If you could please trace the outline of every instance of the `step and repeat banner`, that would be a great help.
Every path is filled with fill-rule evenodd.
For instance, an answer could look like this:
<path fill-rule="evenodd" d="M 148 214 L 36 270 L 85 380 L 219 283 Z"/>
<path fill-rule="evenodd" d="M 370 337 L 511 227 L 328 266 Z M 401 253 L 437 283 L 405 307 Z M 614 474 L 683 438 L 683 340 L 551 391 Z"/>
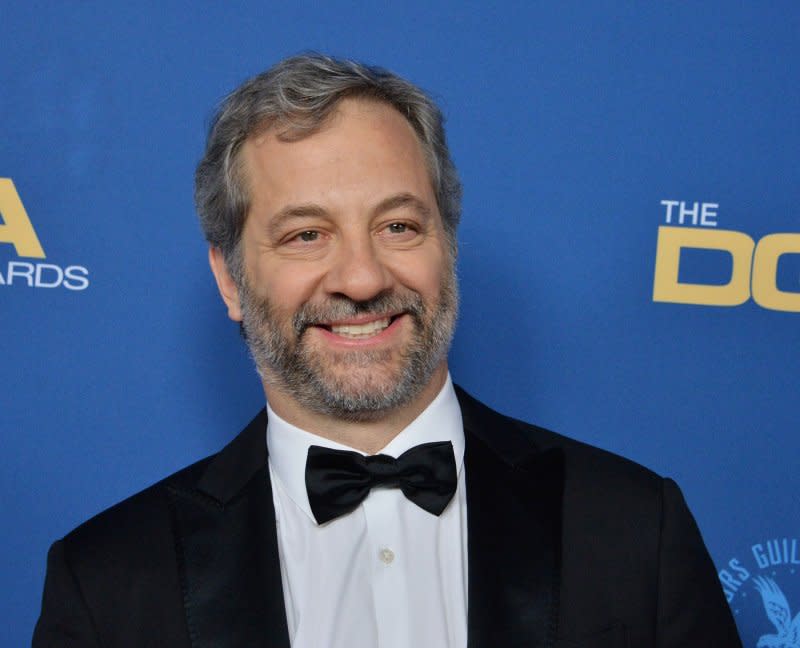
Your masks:
<path fill-rule="evenodd" d="M 212 279 L 192 202 L 193 174 L 215 104 L 238 83 L 289 54 L 312 50 L 364 60 L 406 76 L 431 92 L 446 112 L 450 142 L 465 188 L 459 262 L 462 309 L 450 364 L 455 381 L 495 408 L 629 457 L 679 482 L 702 530 L 746 647 L 769 644 L 781 632 L 765 611 L 765 597 L 779 602 L 784 615 L 800 624 L 800 389 L 800 6 L 795 3 L 461 3 L 242 3 L 6 3 L 0 10 L 0 429 L 2 440 L 2 646 L 26 645 L 38 615 L 48 545 L 100 510 L 223 446 L 263 404 L 263 394 L 235 325 L 228 321 Z"/>

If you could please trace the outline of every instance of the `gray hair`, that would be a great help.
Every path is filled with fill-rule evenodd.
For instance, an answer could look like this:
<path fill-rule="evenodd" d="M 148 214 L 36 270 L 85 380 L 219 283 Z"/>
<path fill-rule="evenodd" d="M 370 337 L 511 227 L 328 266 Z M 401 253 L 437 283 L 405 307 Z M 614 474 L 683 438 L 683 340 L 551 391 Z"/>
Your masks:
<path fill-rule="evenodd" d="M 195 202 L 204 234 L 210 245 L 220 249 L 232 276 L 240 285 L 243 278 L 240 238 L 250 204 L 241 168 L 240 149 L 249 137 L 268 128 L 277 128 L 279 137 L 287 142 L 300 139 L 319 130 L 341 100 L 354 97 L 386 102 L 400 112 L 415 130 L 428 163 L 430 177 L 453 256 L 456 250 L 456 232 L 461 210 L 461 184 L 447 146 L 442 113 L 432 100 L 418 87 L 386 70 L 351 61 L 315 54 L 308 54 L 288 58 L 241 85 L 223 101 L 211 125 L 204 156 L 198 165 L 195 178 Z"/>

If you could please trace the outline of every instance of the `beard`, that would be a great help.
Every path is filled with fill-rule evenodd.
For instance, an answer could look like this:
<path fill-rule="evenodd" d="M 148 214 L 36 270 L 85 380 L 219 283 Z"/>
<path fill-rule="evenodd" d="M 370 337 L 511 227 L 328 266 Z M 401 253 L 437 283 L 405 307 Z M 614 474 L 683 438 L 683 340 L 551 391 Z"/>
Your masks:
<path fill-rule="evenodd" d="M 245 279 L 240 289 L 242 312 L 242 332 L 262 380 L 289 395 L 302 407 L 318 413 L 349 421 L 364 421 L 377 419 L 384 413 L 412 402 L 430 382 L 434 372 L 446 356 L 454 333 L 458 310 L 457 280 L 452 265 L 443 273 L 437 304 L 428 304 L 418 292 L 406 289 L 388 291 L 366 301 L 357 302 L 342 296 L 333 296 L 320 303 L 307 302 L 300 306 L 289 322 L 268 299 L 256 296 Z M 400 349 L 330 351 L 316 348 L 307 334 L 310 327 L 328 322 L 345 320 L 360 315 L 381 315 L 387 313 L 402 313 L 411 319 L 411 339 Z"/>

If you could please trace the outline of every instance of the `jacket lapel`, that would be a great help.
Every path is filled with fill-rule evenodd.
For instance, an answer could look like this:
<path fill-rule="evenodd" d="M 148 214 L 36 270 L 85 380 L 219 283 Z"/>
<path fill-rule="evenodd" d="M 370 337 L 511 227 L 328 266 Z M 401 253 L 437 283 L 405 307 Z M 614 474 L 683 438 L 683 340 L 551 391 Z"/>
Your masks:
<path fill-rule="evenodd" d="M 266 414 L 263 410 L 241 434 L 213 458 L 194 488 L 170 488 L 181 565 L 184 604 L 192 648 L 290 648 L 283 597 L 274 509 L 266 459 Z"/>
<path fill-rule="evenodd" d="M 558 450 L 541 451 L 523 433 L 516 422 L 494 412 L 458 389 L 466 437 L 465 459 L 468 509 L 468 648 L 511 647 L 521 646 L 541 648 L 553 646 L 557 632 L 560 579 L 562 495 L 563 491 L 563 454 Z"/>

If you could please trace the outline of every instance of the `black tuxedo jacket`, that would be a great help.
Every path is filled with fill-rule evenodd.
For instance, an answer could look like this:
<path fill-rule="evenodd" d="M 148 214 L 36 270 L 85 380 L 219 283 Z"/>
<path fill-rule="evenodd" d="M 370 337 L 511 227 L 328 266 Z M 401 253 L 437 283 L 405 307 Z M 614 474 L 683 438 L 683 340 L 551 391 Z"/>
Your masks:
<path fill-rule="evenodd" d="M 466 437 L 465 459 L 468 509 L 468 640 L 470 648 L 554 647 L 559 648 L 729 648 L 741 646 L 713 566 L 695 524 L 676 485 L 627 460 L 500 415 L 458 390 Z M 90 520 L 53 545 L 50 551 L 41 615 L 34 633 L 33 647 L 130 648 L 289 648 L 265 440 L 266 415 L 263 410 L 240 435 L 218 454 L 185 469 Z"/>

